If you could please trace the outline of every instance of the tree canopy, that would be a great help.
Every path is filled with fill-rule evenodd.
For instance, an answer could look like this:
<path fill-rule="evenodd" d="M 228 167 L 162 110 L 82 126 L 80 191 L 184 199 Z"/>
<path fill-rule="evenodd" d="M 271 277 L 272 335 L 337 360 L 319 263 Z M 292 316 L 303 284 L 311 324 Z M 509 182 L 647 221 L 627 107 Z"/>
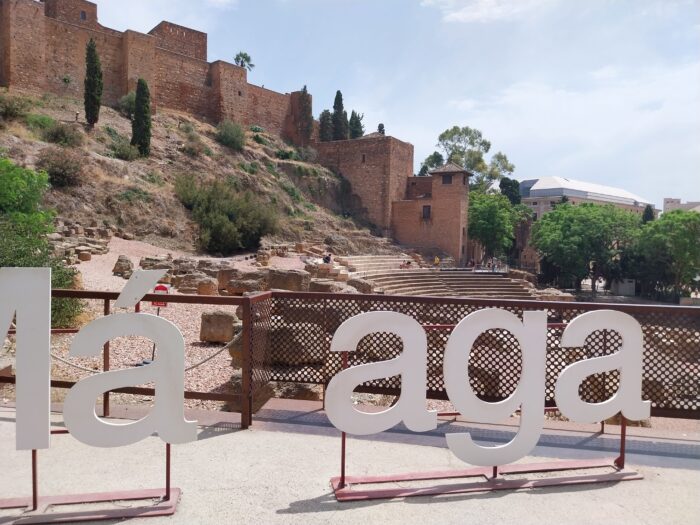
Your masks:
<path fill-rule="evenodd" d="M 341 91 L 338 90 L 335 97 L 332 116 L 333 132 L 333 140 L 345 140 L 349 138 L 349 125 L 347 113 L 344 109 L 343 98 Z"/>
<path fill-rule="evenodd" d="M 700 213 L 683 210 L 676 210 L 663 214 L 659 219 L 646 223 L 642 228 L 635 248 L 638 278 L 649 280 L 650 292 L 662 292 L 666 287 L 671 288 L 674 299 L 699 289 L 700 282 L 695 280 L 700 274 Z"/>
<path fill-rule="evenodd" d="M 99 116 L 101 105 L 101 101 L 103 90 L 103 75 L 95 41 L 91 38 L 86 47 L 86 73 L 84 83 L 84 105 L 87 124 L 91 130 L 99 120 Z"/>
<path fill-rule="evenodd" d="M 632 245 L 640 223 L 638 216 L 610 205 L 604 206 L 586 203 L 574 206 L 567 203 L 557 206 L 534 224 L 532 232 L 532 244 L 561 277 L 570 283 L 580 290 L 582 280 L 591 277 L 595 292 L 595 282 L 600 276 L 610 282 L 620 274 L 620 265 L 623 252 Z"/>
<path fill-rule="evenodd" d="M 319 140 L 322 142 L 333 141 L 333 126 L 332 115 L 329 110 L 325 110 L 320 114 L 319 121 Z"/>
<path fill-rule="evenodd" d="M 355 139 L 359 138 L 363 136 L 365 131 L 362 121 L 364 117 L 364 114 L 360 114 L 353 110 L 350 117 L 349 122 L 349 135 L 351 139 Z"/>
<path fill-rule="evenodd" d="M 150 156 L 151 132 L 151 111 L 150 94 L 147 82 L 143 79 L 139 78 L 137 85 L 134 117 L 132 121 L 132 137 L 131 144 L 137 147 L 141 155 L 145 157 Z"/>
<path fill-rule="evenodd" d="M 514 171 L 515 167 L 502 152 L 495 153 L 487 163 L 485 156 L 491 150 L 491 142 L 485 139 L 481 131 L 467 126 L 462 127 L 454 126 L 439 134 L 437 146 L 444 154 L 445 161 L 453 163 L 463 167 L 474 174 L 470 181 L 470 188 L 474 191 L 486 192 L 491 184 L 505 176 L 511 175 Z"/>
<path fill-rule="evenodd" d="M 242 67 L 250 71 L 255 68 L 255 64 L 253 64 L 250 56 L 247 52 L 241 51 L 234 57 L 234 62 L 237 66 Z"/>
<path fill-rule="evenodd" d="M 310 142 L 313 130 L 314 120 L 313 122 L 312 103 L 311 95 L 308 92 L 306 84 L 304 86 L 300 94 L 299 105 L 300 113 L 298 121 L 299 134 L 302 142 L 302 146 L 306 146 Z"/>
<path fill-rule="evenodd" d="M 418 176 L 427 176 L 430 170 L 437 168 L 444 165 L 444 158 L 440 152 L 435 151 L 424 160 L 422 164 Z"/>
<path fill-rule="evenodd" d="M 508 178 L 504 176 L 500 181 L 499 186 L 501 193 L 507 197 L 511 204 L 516 205 L 521 203 L 520 188 L 520 184 L 517 180 Z"/>
<path fill-rule="evenodd" d="M 530 211 L 526 206 L 513 206 L 506 196 L 499 194 L 472 192 L 470 196 L 469 211 L 469 237 L 481 243 L 484 248 L 486 256 L 490 257 L 506 253 L 513 244 L 515 225 L 528 218 Z"/>

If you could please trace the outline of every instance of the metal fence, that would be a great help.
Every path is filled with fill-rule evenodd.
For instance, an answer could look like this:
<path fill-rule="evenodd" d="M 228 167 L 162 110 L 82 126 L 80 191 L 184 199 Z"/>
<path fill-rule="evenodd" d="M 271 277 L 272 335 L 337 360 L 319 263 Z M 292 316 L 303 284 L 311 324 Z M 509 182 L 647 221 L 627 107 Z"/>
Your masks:
<path fill-rule="evenodd" d="M 143 301 L 240 307 L 244 319 L 241 393 L 185 392 L 187 398 L 225 401 L 240 406 L 242 426 L 247 427 L 252 421 L 254 400 L 269 381 L 325 384 L 342 369 L 341 356 L 329 351 L 333 334 L 344 321 L 363 312 L 392 311 L 410 315 L 426 328 L 428 343 L 427 397 L 446 400 L 442 371 L 444 350 L 452 328 L 468 314 L 480 309 L 494 307 L 505 309 L 521 317 L 526 310 L 546 310 L 548 319 L 545 401 L 547 406 L 555 406 L 554 387 L 559 374 L 570 363 L 587 358 L 611 354 L 619 349 L 621 341 L 616 331 L 602 330 L 590 334 L 583 348 L 560 348 L 561 335 L 568 322 L 584 312 L 610 308 L 632 315 L 642 326 L 644 337 L 643 397 L 652 401 L 652 415 L 700 419 L 700 307 L 621 305 L 528 301 L 280 292 L 264 292 L 246 297 L 147 295 Z M 507 398 L 518 385 L 522 365 L 519 344 L 509 331 L 489 329 L 477 339 L 471 350 L 469 370 L 464 373 L 475 393 L 485 400 L 495 401 Z M 349 366 L 391 359 L 402 351 L 402 342 L 390 333 L 376 333 L 362 339 L 356 351 L 348 353 Z M 612 396 L 618 387 L 618 372 L 613 371 L 588 377 L 579 387 L 581 398 L 590 402 L 600 402 Z M 359 387 L 359 391 L 395 395 L 400 394 L 401 378 L 397 376 L 370 381 Z M 69 297 L 104 301 L 104 315 L 110 314 L 110 302 L 116 300 L 118 293 L 54 290 L 53 297 Z M 152 396 L 153 389 L 129 387 L 117 391 Z M 111 369 L 108 343 L 103 354 L 103 370 Z M 0 373 L 0 382 L 14 382 L 15 378 L 6 371 Z M 54 380 L 51 386 L 70 388 L 73 382 Z M 104 413 L 109 414 L 109 397 L 104 395 Z"/>
<path fill-rule="evenodd" d="M 652 401 L 652 415 L 700 419 L 700 308 L 688 307 L 598 304 L 582 303 L 390 296 L 273 292 L 266 374 L 273 380 L 325 384 L 341 370 L 340 356 L 331 354 L 330 343 L 333 335 L 342 322 L 360 313 L 374 311 L 392 311 L 409 315 L 423 325 L 428 334 L 428 372 L 426 390 L 429 398 L 446 399 L 442 373 L 444 350 L 452 328 L 468 314 L 480 309 L 494 307 L 505 309 L 521 317 L 526 310 L 547 310 L 548 321 L 545 401 L 547 406 L 555 406 L 554 391 L 556 381 L 565 366 L 582 359 L 612 354 L 620 348 L 621 340 L 618 332 L 603 330 L 592 333 L 583 348 L 560 348 L 561 335 L 567 323 L 586 311 L 612 309 L 630 314 L 641 324 L 644 336 L 644 354 L 643 397 Z M 488 330 L 477 339 L 471 350 L 468 377 L 472 389 L 482 399 L 495 401 L 507 398 L 518 386 L 521 370 L 521 352 L 517 340 L 506 330 Z M 364 338 L 349 358 L 349 366 L 389 359 L 403 351 L 401 341 L 390 333 L 376 333 Z M 579 387 L 581 398 L 589 402 L 601 402 L 613 395 L 618 386 L 619 376 L 617 370 L 588 377 Z M 390 377 L 365 383 L 358 391 L 397 395 L 400 391 L 401 377 Z"/>

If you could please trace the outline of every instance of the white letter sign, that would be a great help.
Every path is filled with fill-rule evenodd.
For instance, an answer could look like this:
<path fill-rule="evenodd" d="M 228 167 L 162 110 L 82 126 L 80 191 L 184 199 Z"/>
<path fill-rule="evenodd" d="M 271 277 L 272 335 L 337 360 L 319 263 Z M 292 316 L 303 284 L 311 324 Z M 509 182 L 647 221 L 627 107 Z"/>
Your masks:
<path fill-rule="evenodd" d="M 492 447 L 480 447 L 473 442 L 469 433 L 451 433 L 446 435 L 448 446 L 455 455 L 464 461 L 478 466 L 490 466 L 513 462 L 527 455 L 535 446 L 541 434 L 543 421 L 546 347 L 546 312 L 524 312 L 523 321 L 508 311 L 496 309 L 485 309 L 470 314 L 456 326 L 447 344 L 444 359 L 444 380 L 449 399 L 461 414 L 480 423 L 497 423 L 508 418 L 517 408 L 521 406 L 521 425 L 519 431 L 512 441 L 504 445 Z M 519 341 L 522 357 L 522 373 L 517 389 L 506 399 L 493 403 L 482 401 L 475 395 L 470 386 L 467 374 L 471 347 L 482 332 L 494 329 L 508 330 Z"/>
<path fill-rule="evenodd" d="M 588 312 L 571 321 L 563 333 L 561 344 L 562 348 L 573 347 L 583 347 L 588 336 L 596 330 L 609 330 L 618 332 L 623 342 L 620 350 L 612 355 L 587 359 L 570 365 L 563 370 L 556 383 L 555 394 L 557 405 L 563 415 L 578 422 L 587 423 L 596 423 L 611 417 L 620 412 L 625 417 L 632 420 L 647 419 L 650 415 L 651 401 L 641 401 L 642 389 L 642 367 L 643 335 L 640 324 L 630 315 L 620 312 L 608 310 Z M 580 384 L 586 377 L 618 368 L 620 375 L 618 391 L 608 400 L 601 403 L 588 403 L 581 400 L 578 392 Z"/>
<path fill-rule="evenodd" d="M 332 424 L 341 430 L 356 435 L 366 435 L 384 431 L 402 422 L 411 430 L 419 432 L 437 428 L 437 412 L 426 410 L 426 358 L 427 342 L 425 332 L 419 323 L 409 316 L 394 312 L 367 312 L 354 317 L 344 322 L 335 333 L 331 345 L 331 352 L 355 351 L 360 341 L 366 336 L 376 332 L 393 333 L 403 340 L 403 352 L 399 357 L 385 361 L 360 365 L 342 371 L 331 379 L 326 392 L 326 412 Z M 401 374 L 401 397 L 393 407 L 378 413 L 366 413 L 358 411 L 352 405 L 351 396 L 357 386 L 367 381 Z"/>

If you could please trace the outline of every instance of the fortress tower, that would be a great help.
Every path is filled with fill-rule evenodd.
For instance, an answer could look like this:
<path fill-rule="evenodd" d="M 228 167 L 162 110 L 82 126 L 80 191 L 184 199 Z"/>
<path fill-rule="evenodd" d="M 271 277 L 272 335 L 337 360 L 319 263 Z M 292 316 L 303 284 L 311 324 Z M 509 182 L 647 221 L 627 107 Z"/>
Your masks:
<path fill-rule="evenodd" d="M 103 67 L 104 81 L 103 103 L 112 105 L 136 86 L 137 78 L 144 78 L 150 87 L 154 109 L 161 107 L 185 112 L 215 123 L 229 118 L 244 125 L 258 125 L 295 143 L 299 143 L 298 124 L 295 117 L 298 113 L 299 93 L 283 94 L 248 83 L 246 69 L 223 61 L 207 62 L 207 34 L 165 21 L 160 23 L 147 34 L 131 31 L 120 32 L 103 26 L 99 23 L 97 5 L 85 0 L 0 0 L 0 85 L 13 90 L 39 94 L 48 92 L 61 96 L 82 97 L 85 66 L 85 47 L 90 38 L 95 40 Z"/>

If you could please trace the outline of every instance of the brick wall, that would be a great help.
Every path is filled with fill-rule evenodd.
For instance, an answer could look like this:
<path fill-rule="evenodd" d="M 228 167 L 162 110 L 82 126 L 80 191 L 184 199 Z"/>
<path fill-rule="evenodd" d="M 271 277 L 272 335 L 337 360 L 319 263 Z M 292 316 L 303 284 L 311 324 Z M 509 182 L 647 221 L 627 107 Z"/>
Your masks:
<path fill-rule="evenodd" d="M 85 28 L 78 28 L 70 24 L 49 18 L 45 18 L 45 59 L 40 70 L 45 71 L 45 90 L 59 95 L 82 98 L 85 73 L 85 48 L 91 37 L 95 40 L 102 67 L 104 84 L 103 104 L 115 104 L 123 94 L 123 76 L 122 69 L 123 57 L 121 36 Z M 20 64 L 26 67 L 26 61 L 20 60 Z"/>
<path fill-rule="evenodd" d="M 209 64 L 205 61 L 196 59 L 162 49 L 156 48 L 156 90 L 158 104 L 164 107 L 201 116 L 205 118 L 212 118 L 211 110 L 214 93 L 212 89 L 209 74 Z"/>
<path fill-rule="evenodd" d="M 124 33 L 122 45 L 122 82 L 121 93 L 127 93 L 131 91 L 135 91 L 139 77 L 145 79 L 148 83 L 151 96 L 153 109 L 157 109 L 158 101 L 158 88 L 156 79 L 157 63 L 156 49 L 155 45 L 156 41 L 153 37 L 129 30 Z"/>
<path fill-rule="evenodd" d="M 94 3 L 83 0 L 44 0 L 45 6 L 45 14 L 48 17 L 97 30 L 100 29 L 97 17 L 97 7 Z"/>
<path fill-rule="evenodd" d="M 268 89 L 254 85 L 248 83 L 246 111 L 243 121 L 245 125 L 257 125 L 261 126 L 270 132 L 282 136 L 283 134 L 287 117 L 291 112 L 291 104 L 290 95 L 278 93 Z"/>
<path fill-rule="evenodd" d="M 392 213 L 391 215 L 392 202 L 403 199 L 406 189 L 406 179 L 412 174 L 413 146 L 391 137 L 372 136 L 354 140 L 315 143 L 314 147 L 318 150 L 320 163 L 340 174 L 350 182 L 356 203 L 356 209 L 352 211 L 389 233 L 391 229 Z"/>
<path fill-rule="evenodd" d="M 453 257 L 457 265 L 463 266 L 467 259 L 466 244 L 467 240 L 468 200 L 468 187 L 466 175 L 455 173 L 452 177 L 452 184 L 443 184 L 442 175 L 409 179 L 407 194 L 411 195 L 413 191 L 430 196 L 411 200 L 394 201 L 392 208 L 392 222 L 394 238 L 400 243 L 421 248 L 437 248 Z M 424 206 L 430 206 L 429 217 L 424 215 Z M 428 187 L 428 181 L 430 181 L 430 192 L 425 191 Z"/>
<path fill-rule="evenodd" d="M 9 0 L 0 0 L 0 86 L 7 86 L 9 83 L 11 31 L 10 26 L 10 11 Z"/>
<path fill-rule="evenodd" d="M 199 31 L 168 22 L 163 21 L 148 33 L 156 38 L 156 46 L 180 54 L 201 60 L 207 61 L 207 34 Z"/>
<path fill-rule="evenodd" d="M 119 32 L 99 25 L 97 5 L 83 0 L 48 0 L 44 3 L 34 0 L 0 0 L 0 86 L 41 94 L 48 92 L 82 99 L 85 47 L 90 38 L 95 39 L 102 64 L 104 79 L 104 103 L 113 105 L 124 95 L 135 88 L 138 78 L 145 78 L 149 83 L 154 109 L 159 106 L 189 113 L 216 123 L 226 118 L 248 125 L 257 124 L 274 133 L 298 143 L 299 135 L 293 100 L 296 95 L 283 94 L 248 84 L 246 70 L 221 61 L 211 64 L 207 62 L 207 34 L 164 21 L 147 35 L 133 31 Z"/>

